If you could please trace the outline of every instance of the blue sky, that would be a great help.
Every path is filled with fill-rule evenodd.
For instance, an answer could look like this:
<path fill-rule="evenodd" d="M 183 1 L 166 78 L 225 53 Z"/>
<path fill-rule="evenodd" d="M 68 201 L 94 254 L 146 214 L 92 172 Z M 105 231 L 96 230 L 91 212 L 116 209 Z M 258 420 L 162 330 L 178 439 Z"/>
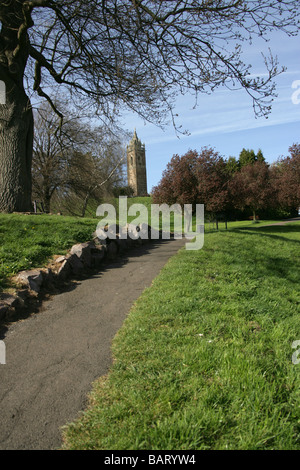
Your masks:
<path fill-rule="evenodd" d="M 197 109 L 193 109 L 194 101 L 192 97 L 188 95 L 178 97 L 176 112 L 178 113 L 177 123 L 189 131 L 190 135 L 178 138 L 172 125 L 168 126 L 163 130 L 151 124 L 146 124 L 136 116 L 127 114 L 124 118 L 124 124 L 127 129 L 133 132 L 135 127 L 138 136 L 146 146 L 148 192 L 160 181 L 164 169 L 174 154 L 182 155 L 190 149 L 200 150 L 203 146 L 211 146 L 226 158 L 233 156 L 238 157 L 243 147 L 256 150 L 261 149 L 267 162 L 272 163 L 282 156 L 288 155 L 288 148 L 294 143 L 300 143 L 300 103 L 296 104 L 292 97 L 300 99 L 300 36 L 291 38 L 281 33 L 273 34 L 270 43 L 263 42 L 259 45 L 245 47 L 244 62 L 252 64 L 252 75 L 258 75 L 265 72 L 261 51 L 267 54 L 269 46 L 274 56 L 278 56 L 279 64 L 287 67 L 287 71 L 275 78 L 277 98 L 273 102 L 272 111 L 268 119 L 255 117 L 251 99 L 244 90 L 236 91 L 228 91 L 220 88 L 210 95 L 203 94 L 199 97 Z M 292 88 L 293 82 L 298 88 Z"/>

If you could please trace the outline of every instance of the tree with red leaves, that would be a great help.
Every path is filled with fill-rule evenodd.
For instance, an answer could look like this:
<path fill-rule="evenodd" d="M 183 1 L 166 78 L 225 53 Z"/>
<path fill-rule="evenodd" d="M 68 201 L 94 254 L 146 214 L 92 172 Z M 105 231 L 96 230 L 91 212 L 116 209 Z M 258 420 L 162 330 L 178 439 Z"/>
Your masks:
<path fill-rule="evenodd" d="M 300 144 L 294 144 L 289 149 L 290 155 L 285 158 L 279 160 L 272 169 L 274 180 L 276 185 L 278 201 L 281 208 L 291 210 L 299 209 L 300 205 Z"/>
<path fill-rule="evenodd" d="M 226 210 L 229 202 L 228 195 L 228 189 L 227 184 L 229 179 L 225 160 L 216 152 L 210 148 L 203 148 L 198 158 L 198 163 L 196 171 L 197 179 L 198 200 L 205 205 L 207 211 L 213 214 L 217 214 Z"/>
<path fill-rule="evenodd" d="M 198 155 L 196 151 L 191 151 L 191 150 L 181 157 L 177 154 L 173 156 L 162 176 L 161 180 L 157 186 L 152 189 L 153 202 L 159 204 L 166 203 L 170 205 L 174 203 L 185 204 L 196 204 L 198 200 L 196 171 L 195 170 L 197 165 Z"/>
<path fill-rule="evenodd" d="M 259 161 L 254 162 L 254 163 L 243 166 L 240 171 L 235 173 L 230 183 L 230 193 L 235 207 L 242 210 L 249 209 L 253 212 L 253 222 L 256 221 L 257 210 L 272 206 L 275 200 L 275 189 L 273 184 L 269 167 L 265 162 Z"/>
<path fill-rule="evenodd" d="M 200 152 L 190 150 L 183 156 L 174 155 L 163 174 L 162 178 L 158 185 L 153 189 L 152 194 L 154 203 L 165 203 L 172 204 L 176 202 L 182 205 L 187 204 L 191 204 L 195 207 L 196 204 L 204 204 L 206 211 L 215 215 L 221 212 L 226 212 L 229 204 L 228 191 L 227 184 L 229 179 L 229 175 L 226 169 L 226 162 L 216 151 L 211 148 L 203 147 Z"/>

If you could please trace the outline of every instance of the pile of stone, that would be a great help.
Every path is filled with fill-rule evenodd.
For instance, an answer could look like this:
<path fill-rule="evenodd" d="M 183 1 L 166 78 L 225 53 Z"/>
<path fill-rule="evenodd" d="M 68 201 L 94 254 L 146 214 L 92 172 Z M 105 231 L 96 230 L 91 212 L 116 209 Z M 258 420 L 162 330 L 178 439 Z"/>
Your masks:
<path fill-rule="evenodd" d="M 145 233 L 150 233 L 150 228 L 137 226 L 135 229 L 135 237 L 122 238 L 119 232 L 110 238 L 110 227 L 105 228 L 105 234 L 95 231 L 93 240 L 88 242 L 74 245 L 66 256 L 55 256 L 47 267 L 21 272 L 14 277 L 13 282 L 16 288 L 13 294 L 9 293 L 4 293 L 0 294 L 0 322 L 10 322 L 17 318 L 19 312 L 27 307 L 34 300 L 46 293 L 53 292 L 70 280 L 78 278 L 98 269 L 100 269 L 104 262 L 113 260 L 125 253 L 127 250 L 133 247 L 143 245 L 147 240 Z"/>

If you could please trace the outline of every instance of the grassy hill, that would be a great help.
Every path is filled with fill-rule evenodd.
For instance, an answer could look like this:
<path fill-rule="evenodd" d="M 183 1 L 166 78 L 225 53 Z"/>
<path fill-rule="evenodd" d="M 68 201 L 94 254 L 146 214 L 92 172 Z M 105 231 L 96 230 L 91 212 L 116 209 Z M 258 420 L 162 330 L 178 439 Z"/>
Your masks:
<path fill-rule="evenodd" d="M 300 265 L 299 253 L 300 223 L 279 227 L 236 227 L 226 231 L 206 233 L 204 248 L 200 251 L 180 251 L 166 266 L 150 288 L 146 290 L 134 306 L 113 343 L 114 362 L 109 374 L 96 382 L 92 391 L 90 406 L 80 419 L 64 429 L 65 449 L 172 450 L 198 450 L 234 449 L 247 450 L 278 449 L 300 450 L 300 365 L 292 362 L 293 342 L 300 339 L 300 305 L 299 301 Z"/>

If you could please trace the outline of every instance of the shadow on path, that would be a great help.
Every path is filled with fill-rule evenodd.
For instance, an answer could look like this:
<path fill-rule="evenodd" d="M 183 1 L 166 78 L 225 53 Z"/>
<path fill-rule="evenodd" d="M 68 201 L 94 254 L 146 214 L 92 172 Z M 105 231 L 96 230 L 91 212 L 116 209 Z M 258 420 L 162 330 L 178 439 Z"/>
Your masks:
<path fill-rule="evenodd" d="M 59 448 L 61 444 L 60 427 L 77 418 L 78 413 L 86 407 L 88 394 L 91 389 L 92 382 L 108 372 L 112 361 L 111 352 L 111 341 L 121 326 L 135 301 L 159 273 L 170 257 L 186 244 L 184 240 L 158 240 L 132 250 L 123 257 L 105 265 L 102 270 L 86 279 L 71 283 L 65 291 L 53 296 L 50 300 L 43 303 L 43 308 L 36 314 L 8 326 L 3 333 L 6 350 L 6 365 L 0 365 L 0 398 L 1 402 L 0 423 L 0 449 L 7 450 L 51 450 Z"/>

